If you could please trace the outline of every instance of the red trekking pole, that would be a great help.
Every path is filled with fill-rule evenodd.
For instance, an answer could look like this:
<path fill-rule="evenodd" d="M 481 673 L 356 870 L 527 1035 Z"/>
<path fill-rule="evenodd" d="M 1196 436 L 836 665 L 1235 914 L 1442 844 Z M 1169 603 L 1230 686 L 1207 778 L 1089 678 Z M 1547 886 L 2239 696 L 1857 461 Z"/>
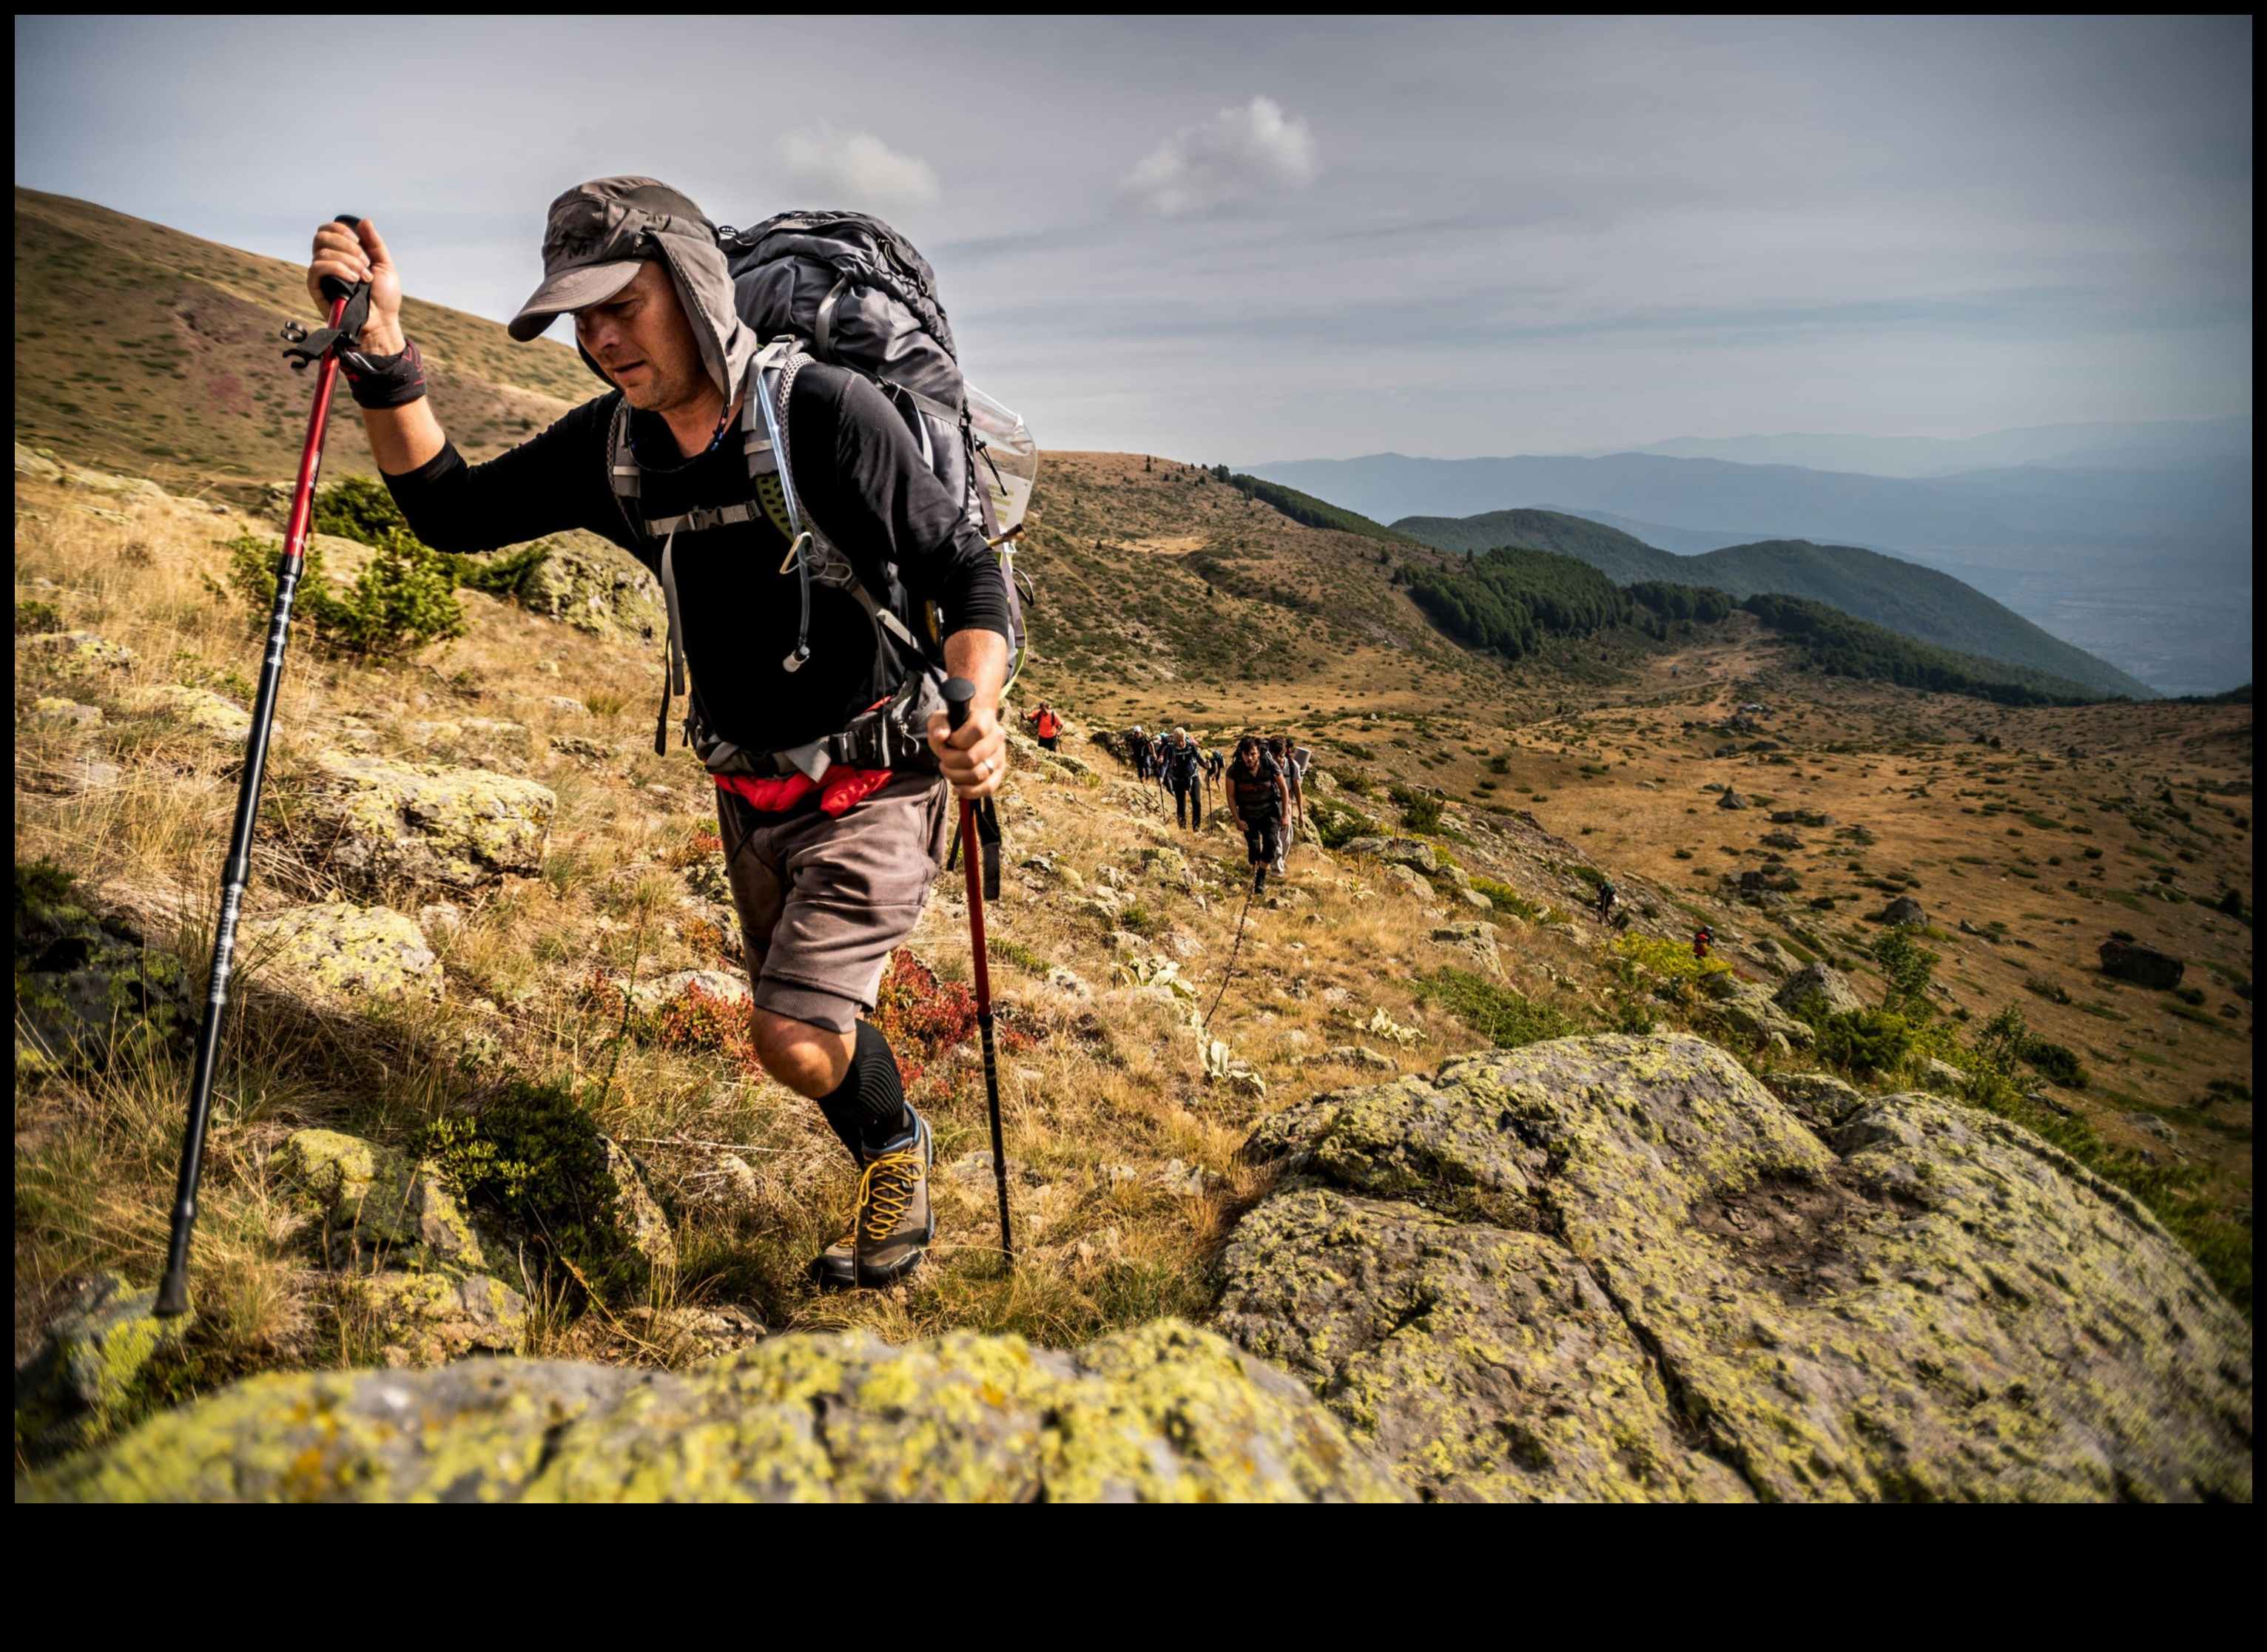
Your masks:
<path fill-rule="evenodd" d="M 986 897 L 998 897 L 1000 840 L 996 812 L 990 799 L 960 801 L 959 850 L 964 860 L 973 960 L 973 969 L 1002 1249 L 1009 1268 L 1014 1262 L 997 1069 L 994 1027 L 988 980 L 988 958 L 983 913 Z M 967 721 L 975 689 L 966 679 L 952 678 L 943 687 L 950 729 L 957 730 Z"/>
<path fill-rule="evenodd" d="M 227 856 L 205 1009 L 198 1033 L 183 1150 L 178 1177 L 167 1259 L 155 1308 L 160 1317 L 177 1317 L 188 1310 L 187 1268 L 234 946 L 249 870 L 249 857 L 297 586 L 300 578 L 341 349 L 353 345 L 368 315 L 369 283 L 348 285 L 335 277 L 324 277 L 321 291 L 331 301 L 327 327 L 311 332 L 295 321 L 285 326 L 286 356 L 297 371 L 313 362 L 319 364 L 276 581 L 276 589 Z M 360 219 L 340 214 L 337 221 L 352 228 Z"/>

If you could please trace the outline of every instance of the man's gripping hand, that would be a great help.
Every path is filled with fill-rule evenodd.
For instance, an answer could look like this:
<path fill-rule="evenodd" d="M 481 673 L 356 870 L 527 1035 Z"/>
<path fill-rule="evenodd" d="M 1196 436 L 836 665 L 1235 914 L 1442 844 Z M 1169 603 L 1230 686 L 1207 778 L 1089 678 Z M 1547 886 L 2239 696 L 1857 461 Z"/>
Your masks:
<path fill-rule="evenodd" d="M 322 224 L 315 233 L 306 286 L 320 313 L 327 317 L 331 302 L 322 295 L 321 283 L 326 277 L 334 277 L 351 286 L 368 282 L 371 289 L 368 319 L 356 344 L 363 350 L 380 356 L 399 354 L 406 346 L 400 326 L 401 283 L 385 245 L 369 218 L 353 227 L 334 221 Z"/>
<path fill-rule="evenodd" d="M 957 797 L 970 801 L 994 794 L 1006 776 L 1009 763 L 1005 734 L 997 707 L 1006 676 L 1007 642 L 999 634 L 985 629 L 966 629 L 953 633 L 944 642 L 948 672 L 969 680 L 975 689 L 967 721 L 957 731 L 950 730 L 948 716 L 941 709 L 930 715 L 928 738 Z"/>

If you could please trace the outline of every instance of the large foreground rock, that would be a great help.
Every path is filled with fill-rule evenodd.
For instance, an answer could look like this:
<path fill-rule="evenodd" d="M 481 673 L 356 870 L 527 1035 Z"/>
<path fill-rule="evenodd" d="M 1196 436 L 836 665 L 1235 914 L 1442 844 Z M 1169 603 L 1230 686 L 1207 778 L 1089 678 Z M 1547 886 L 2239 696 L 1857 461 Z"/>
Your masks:
<path fill-rule="evenodd" d="M 563 1362 L 473 1361 L 422 1374 L 332 1373 L 258 1377 L 152 1421 L 109 1448 L 19 1487 L 19 1496 L 92 1501 L 1394 1501 L 1407 1495 L 1300 1387 L 1210 1333 L 1166 1320 L 1104 1339 L 1073 1355 L 1035 1351 L 1017 1337 L 957 1333 L 895 1348 L 860 1333 L 783 1336 L 680 1375 Z"/>
<path fill-rule="evenodd" d="M 415 921 L 389 908 L 336 901 L 294 907 L 245 925 L 240 958 L 256 966 L 261 985 L 318 1008 L 341 1008 L 368 1002 L 438 1000 L 444 989 L 444 969 Z"/>
<path fill-rule="evenodd" d="M 2250 1329 L 2178 1244 L 2127 1196 L 2047 1144 L 1993 1116 L 1917 1094 L 1818 1108 L 1824 1137 L 1714 1046 L 1686 1035 L 1563 1039 L 1449 1063 L 1437 1077 L 1322 1095 L 1264 1122 L 1248 1149 L 1293 1178 L 1242 1222 L 1230 1245 L 1220 1327 L 1243 1346 L 1291 1369 L 1422 1494 L 1440 1498 L 1870 1500 L 2248 1499 L 2250 1494 Z"/>
<path fill-rule="evenodd" d="M 1792 1014 L 1799 1010 L 1807 999 L 1817 998 L 1828 1014 L 1855 1012 L 1865 1009 L 1864 1002 L 1842 974 L 1830 965 L 1816 961 L 1800 967 L 1784 980 L 1774 995 L 1774 1002 Z"/>
<path fill-rule="evenodd" d="M 382 898 L 405 890 L 431 887 L 471 891 L 510 874 L 539 874 L 557 801 L 550 790 L 530 781 L 477 769 L 403 763 L 376 756 L 333 751 L 318 754 L 301 807 L 292 817 L 292 833 L 308 860 L 348 890 Z"/>

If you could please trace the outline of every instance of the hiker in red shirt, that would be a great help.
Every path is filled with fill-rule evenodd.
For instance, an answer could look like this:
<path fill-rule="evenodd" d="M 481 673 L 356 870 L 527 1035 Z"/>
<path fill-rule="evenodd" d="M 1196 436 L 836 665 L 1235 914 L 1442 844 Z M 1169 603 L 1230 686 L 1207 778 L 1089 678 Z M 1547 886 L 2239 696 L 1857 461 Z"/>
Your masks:
<path fill-rule="evenodd" d="M 1036 739 L 1043 749 L 1051 752 L 1058 749 L 1059 738 L 1064 726 L 1062 720 L 1053 710 L 1049 703 L 1043 701 L 1036 711 L 1026 715 L 1024 720 L 1033 724 Z"/>
<path fill-rule="evenodd" d="M 1702 927 L 1695 934 L 1692 944 L 1692 953 L 1696 960 L 1706 961 L 1709 956 L 1713 937 L 1712 931 L 1707 927 Z"/>

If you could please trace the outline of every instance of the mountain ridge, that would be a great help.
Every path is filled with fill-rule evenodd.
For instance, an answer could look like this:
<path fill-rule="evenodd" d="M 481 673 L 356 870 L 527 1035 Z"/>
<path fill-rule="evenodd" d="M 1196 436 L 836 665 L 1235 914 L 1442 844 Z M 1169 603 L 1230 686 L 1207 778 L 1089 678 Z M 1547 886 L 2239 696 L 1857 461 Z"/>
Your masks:
<path fill-rule="evenodd" d="M 1513 544 L 1576 556 L 1624 585 L 1655 580 L 1678 585 L 1718 587 L 1738 598 L 1770 592 L 1821 602 L 1918 641 L 2066 679 L 2112 694 L 2153 698 L 2147 686 L 2056 637 L 1948 574 L 1865 548 L 1792 540 L 1764 540 L 1680 556 L 1586 518 L 1540 510 L 1517 510 L 1463 518 L 1405 518 L 1391 525 L 1442 549 L 1476 553 Z"/>

